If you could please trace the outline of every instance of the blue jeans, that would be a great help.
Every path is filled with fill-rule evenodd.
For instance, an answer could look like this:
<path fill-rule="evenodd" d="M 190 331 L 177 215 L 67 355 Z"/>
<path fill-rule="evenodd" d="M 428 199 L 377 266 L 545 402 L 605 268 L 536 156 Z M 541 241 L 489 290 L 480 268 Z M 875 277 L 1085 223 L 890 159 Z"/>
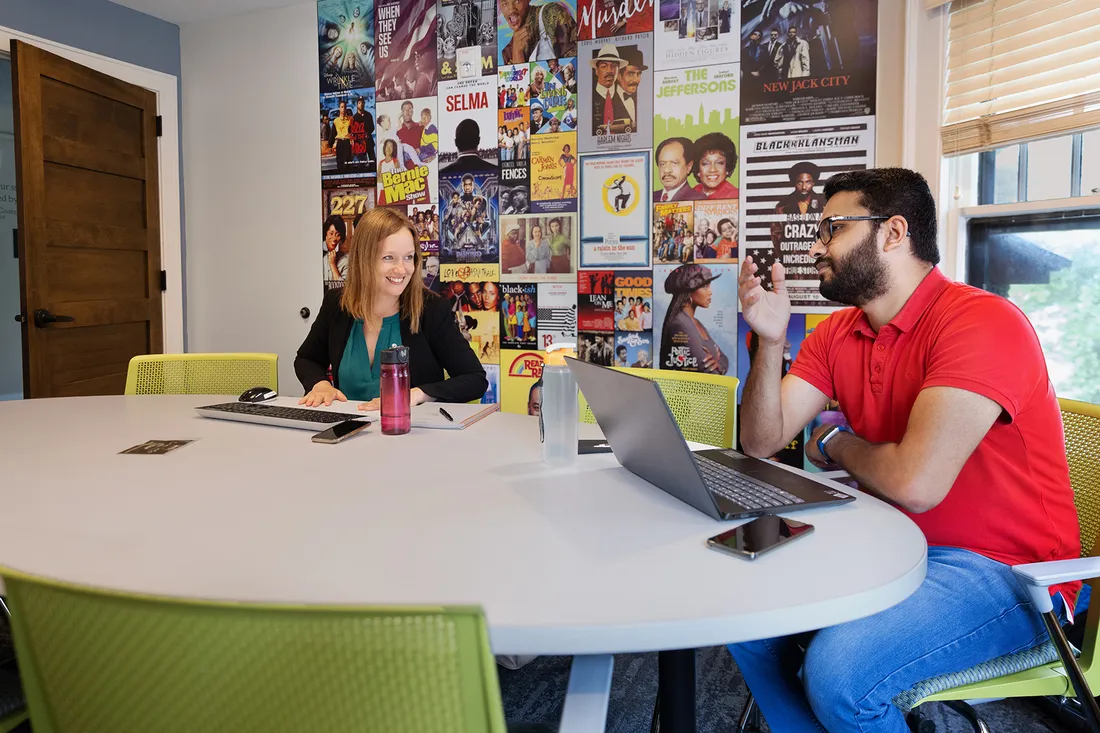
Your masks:
<path fill-rule="evenodd" d="M 979 663 L 1043 643 L 1049 638 L 1044 625 L 1008 566 L 959 548 L 929 547 L 926 579 L 908 599 L 873 616 L 806 634 L 729 645 L 729 649 L 771 729 L 785 733 L 813 732 L 908 733 L 903 713 L 891 703 L 894 697 L 922 680 L 968 668 Z M 1055 610 L 1064 623 L 1066 609 L 1055 596 Z"/>

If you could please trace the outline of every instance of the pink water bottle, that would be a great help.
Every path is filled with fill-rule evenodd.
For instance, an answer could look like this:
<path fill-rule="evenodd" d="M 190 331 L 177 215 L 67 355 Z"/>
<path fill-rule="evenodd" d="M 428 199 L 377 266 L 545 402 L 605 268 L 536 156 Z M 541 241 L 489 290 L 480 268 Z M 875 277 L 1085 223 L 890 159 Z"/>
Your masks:
<path fill-rule="evenodd" d="M 409 348 L 404 346 L 397 346 L 382 351 L 382 362 L 380 378 L 381 424 L 382 433 L 386 435 L 401 435 L 411 431 L 411 410 L 409 356 Z"/>

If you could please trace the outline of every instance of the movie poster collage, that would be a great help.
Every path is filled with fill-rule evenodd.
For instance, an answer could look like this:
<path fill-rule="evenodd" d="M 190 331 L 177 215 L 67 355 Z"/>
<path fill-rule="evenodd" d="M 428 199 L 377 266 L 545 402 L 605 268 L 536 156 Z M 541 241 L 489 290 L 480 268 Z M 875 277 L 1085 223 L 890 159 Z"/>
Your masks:
<path fill-rule="evenodd" d="M 765 269 L 777 260 L 785 265 L 800 334 L 837 305 L 821 299 L 808 254 L 823 203 L 822 186 L 836 172 L 874 166 L 877 0 L 811 0 L 796 4 L 744 0 L 319 0 L 324 287 L 338 287 L 346 275 L 347 244 L 361 215 L 374 206 L 402 206 L 418 233 L 425 285 L 449 300 L 458 326 L 490 375 L 487 401 L 499 401 L 506 412 L 535 410 L 544 351 L 559 341 L 576 342 L 579 357 L 598 364 L 744 376 L 751 336 L 738 316 L 737 265 L 749 254 Z"/>

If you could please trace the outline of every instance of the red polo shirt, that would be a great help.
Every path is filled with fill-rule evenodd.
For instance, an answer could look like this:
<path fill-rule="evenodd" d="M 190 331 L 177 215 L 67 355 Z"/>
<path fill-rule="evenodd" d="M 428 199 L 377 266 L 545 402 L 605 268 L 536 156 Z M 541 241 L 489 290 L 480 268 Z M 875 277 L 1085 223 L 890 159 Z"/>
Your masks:
<path fill-rule="evenodd" d="M 854 433 L 873 443 L 902 441 L 917 394 L 926 387 L 947 386 L 974 392 L 997 402 L 1004 411 L 966 462 L 946 497 L 935 508 L 920 514 L 906 513 L 923 531 L 929 545 L 960 547 L 1009 565 L 1080 557 L 1079 525 L 1070 484 L 1061 414 L 1038 339 L 1027 317 L 1007 299 L 948 279 L 934 267 L 895 317 L 876 333 L 860 308 L 848 308 L 835 312 L 807 336 L 789 373 L 801 378 L 838 402 Z M 1075 582 L 1052 587 L 1072 602 L 1081 583 Z"/>

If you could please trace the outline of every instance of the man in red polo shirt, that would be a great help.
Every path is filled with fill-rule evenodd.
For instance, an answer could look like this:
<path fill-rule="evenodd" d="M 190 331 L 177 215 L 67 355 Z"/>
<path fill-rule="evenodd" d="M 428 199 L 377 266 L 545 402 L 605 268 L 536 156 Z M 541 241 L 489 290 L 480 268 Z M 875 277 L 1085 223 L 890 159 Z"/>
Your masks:
<path fill-rule="evenodd" d="M 807 443 L 806 453 L 815 464 L 843 468 L 867 491 L 898 507 L 922 529 L 929 545 L 926 580 L 910 598 L 878 615 L 804 635 L 731 645 L 730 650 L 773 731 L 903 733 L 909 729 L 892 699 L 918 682 L 1034 646 L 1048 639 L 1043 623 L 1010 571 L 1009 565 L 1079 557 L 1079 527 L 1070 486 L 1059 408 L 1036 333 L 1020 310 L 1001 297 L 949 280 L 937 269 L 936 206 L 925 180 L 915 172 L 894 168 L 842 173 L 828 179 L 818 237 L 810 251 L 820 276 L 822 296 L 853 307 L 835 312 L 808 336 L 787 375 L 780 376 L 790 304 L 781 263 L 772 267 L 773 290 L 765 290 L 753 259 L 745 258 L 739 277 L 739 294 L 745 319 L 760 341 L 743 393 L 741 442 L 746 452 L 764 458 L 782 449 L 834 398 L 852 429 L 821 426 Z M 1053 601 L 1063 620 L 1072 615 L 1080 582 L 1052 587 Z"/>

